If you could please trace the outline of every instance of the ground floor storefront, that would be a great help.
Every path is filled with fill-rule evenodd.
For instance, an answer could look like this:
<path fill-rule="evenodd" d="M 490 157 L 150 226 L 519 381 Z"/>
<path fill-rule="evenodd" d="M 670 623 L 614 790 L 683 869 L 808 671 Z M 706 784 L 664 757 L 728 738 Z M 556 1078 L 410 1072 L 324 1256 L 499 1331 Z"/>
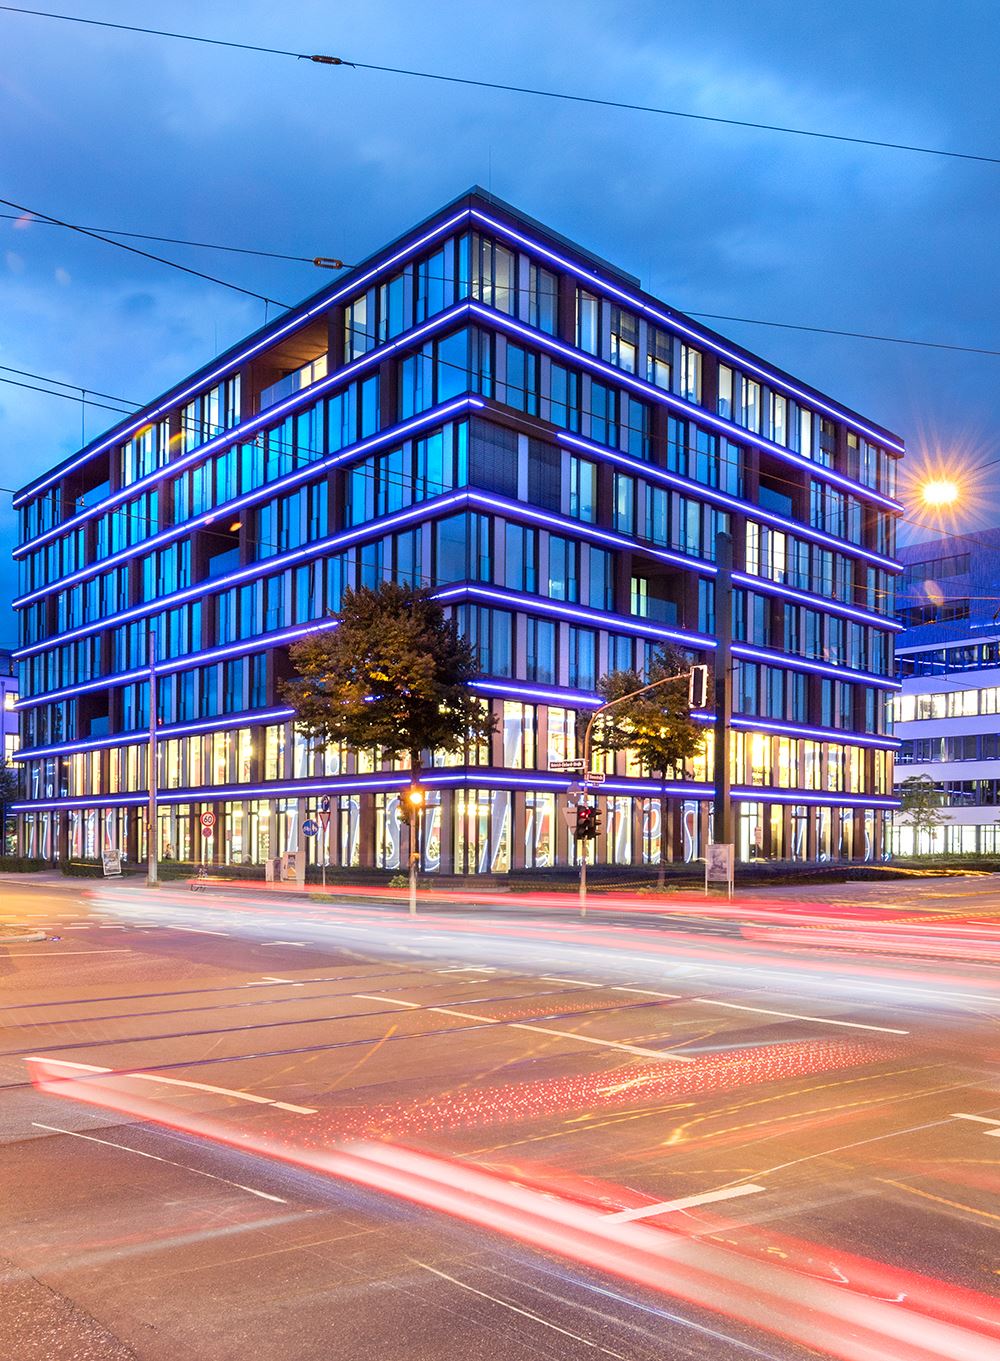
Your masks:
<path fill-rule="evenodd" d="M 157 849 L 159 860 L 190 863 L 263 866 L 283 860 L 279 873 L 302 873 L 307 865 L 390 870 L 405 869 L 410 855 L 410 828 L 400 817 L 400 789 L 371 789 L 342 792 L 333 781 L 326 789 L 256 798 L 160 802 L 157 814 Z M 420 830 L 420 857 L 424 872 L 448 874 L 504 874 L 513 870 L 551 868 L 579 863 L 566 792 L 545 789 L 486 787 L 436 787 L 428 782 Z M 737 860 L 881 861 L 889 850 L 889 813 L 881 808 L 790 801 L 734 799 L 735 840 Z M 647 865 L 700 859 L 713 836 L 711 798 L 607 792 L 596 797 L 603 825 L 589 858 L 594 864 Z M 145 805 L 134 801 L 117 806 L 28 809 L 19 814 L 20 854 L 51 860 L 95 860 L 108 851 L 121 851 L 128 862 L 147 858 Z"/>

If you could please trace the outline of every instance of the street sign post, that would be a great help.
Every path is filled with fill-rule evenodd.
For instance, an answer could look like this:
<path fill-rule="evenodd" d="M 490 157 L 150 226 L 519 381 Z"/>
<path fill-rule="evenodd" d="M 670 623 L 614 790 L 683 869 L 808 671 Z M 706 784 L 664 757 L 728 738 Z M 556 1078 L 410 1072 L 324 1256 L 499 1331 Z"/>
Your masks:
<path fill-rule="evenodd" d="M 596 785 L 604 783 L 606 779 L 606 773 L 602 771 L 592 771 L 586 773 L 585 784 L 590 785 Z"/>
<path fill-rule="evenodd" d="M 548 764 L 548 769 L 553 772 L 582 772 L 584 769 L 584 762 L 582 758 L 576 759 L 550 760 Z"/>
<path fill-rule="evenodd" d="M 329 796 L 323 796 L 320 801 L 319 819 L 322 830 L 321 858 L 322 872 L 322 888 L 326 888 L 326 872 L 329 855 L 329 834 L 331 801 Z"/>
<path fill-rule="evenodd" d="M 733 894 L 735 847 L 733 843 L 709 843 L 706 848 L 705 867 L 705 893 L 707 897 L 709 883 L 726 883 L 728 898 L 732 899 Z"/>
<path fill-rule="evenodd" d="M 102 864 L 104 877 L 121 876 L 122 872 L 121 863 L 121 852 L 118 850 L 107 850 L 102 855 Z"/>

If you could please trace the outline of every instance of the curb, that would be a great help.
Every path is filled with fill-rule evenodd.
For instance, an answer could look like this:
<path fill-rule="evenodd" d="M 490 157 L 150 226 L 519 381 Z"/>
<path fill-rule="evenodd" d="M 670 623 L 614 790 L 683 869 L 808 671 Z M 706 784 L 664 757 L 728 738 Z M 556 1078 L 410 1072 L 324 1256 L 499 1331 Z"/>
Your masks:
<path fill-rule="evenodd" d="M 32 943 L 42 941 L 46 939 L 46 932 L 43 930 L 29 930 L 26 934 L 0 935 L 0 944 L 15 943 Z"/>

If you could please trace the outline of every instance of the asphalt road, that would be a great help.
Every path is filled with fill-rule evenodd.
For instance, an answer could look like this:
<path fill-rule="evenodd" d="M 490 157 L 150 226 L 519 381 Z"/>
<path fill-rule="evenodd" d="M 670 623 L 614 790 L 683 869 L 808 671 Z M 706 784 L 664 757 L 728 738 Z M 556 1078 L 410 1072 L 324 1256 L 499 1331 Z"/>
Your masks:
<path fill-rule="evenodd" d="M 390 902 L 294 900 L 261 893 L 44 882 L 0 878 L 0 921 L 46 928 L 44 941 L 0 945 L 0 1361 L 236 1361 L 349 1361 L 600 1358 L 803 1361 L 818 1354 L 848 1361 L 989 1361 L 1000 1356 L 1000 884 L 990 879 L 756 895 L 728 907 L 612 900 L 583 922 L 557 900 L 422 903 L 416 920 Z"/>

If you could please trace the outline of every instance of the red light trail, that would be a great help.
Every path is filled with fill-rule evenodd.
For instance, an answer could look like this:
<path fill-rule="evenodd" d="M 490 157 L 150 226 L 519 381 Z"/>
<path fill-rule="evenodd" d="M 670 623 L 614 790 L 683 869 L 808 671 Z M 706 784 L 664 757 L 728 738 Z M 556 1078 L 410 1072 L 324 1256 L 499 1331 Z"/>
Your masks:
<path fill-rule="evenodd" d="M 138 1092 L 127 1074 L 103 1073 L 83 1075 L 59 1059 L 28 1059 L 32 1081 L 42 1091 L 147 1120 L 259 1156 L 275 1159 L 407 1200 L 666 1295 L 688 1301 L 841 1361 L 1000 1361 L 1000 1305 L 985 1296 L 887 1265 L 757 1229 L 738 1242 L 723 1221 L 702 1221 L 702 1228 L 674 1215 L 654 1223 L 614 1221 L 605 1209 L 474 1166 L 395 1145 L 358 1142 L 309 1149 L 296 1138 L 231 1127 L 216 1117 L 188 1111 Z"/>

